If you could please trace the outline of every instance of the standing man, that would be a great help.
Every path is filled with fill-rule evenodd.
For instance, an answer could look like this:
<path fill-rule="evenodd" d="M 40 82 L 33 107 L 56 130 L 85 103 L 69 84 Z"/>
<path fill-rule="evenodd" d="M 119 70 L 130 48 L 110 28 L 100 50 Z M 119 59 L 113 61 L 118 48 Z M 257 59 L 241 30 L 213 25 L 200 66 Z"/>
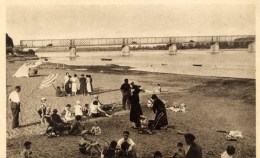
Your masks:
<path fill-rule="evenodd" d="M 186 155 L 185 158 L 202 158 L 202 150 L 200 146 L 194 142 L 195 138 L 195 136 L 193 134 L 189 133 L 188 133 L 184 135 L 186 144 L 188 145 L 188 150 Z"/>
<path fill-rule="evenodd" d="M 20 101 L 19 92 L 21 91 L 21 87 L 20 86 L 16 86 L 14 91 L 10 93 L 9 98 L 9 99 L 11 102 L 11 108 L 13 120 L 12 125 L 13 130 L 14 128 L 18 128 L 19 126 L 19 121 L 20 105 Z"/>
<path fill-rule="evenodd" d="M 130 109 L 130 98 L 131 90 L 130 86 L 128 82 L 128 79 L 125 79 L 123 84 L 122 84 L 120 89 L 122 93 L 122 109 L 125 110 L 126 110 L 126 105 L 127 103 L 127 108 Z"/>

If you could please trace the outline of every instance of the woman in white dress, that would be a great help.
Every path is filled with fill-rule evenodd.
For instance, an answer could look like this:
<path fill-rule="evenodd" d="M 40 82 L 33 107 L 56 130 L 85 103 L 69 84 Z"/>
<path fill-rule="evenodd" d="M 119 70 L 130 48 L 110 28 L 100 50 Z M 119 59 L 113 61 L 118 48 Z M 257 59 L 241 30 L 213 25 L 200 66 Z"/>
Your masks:
<path fill-rule="evenodd" d="M 74 119 L 75 118 L 71 109 L 71 105 L 69 104 L 67 104 L 64 110 L 65 110 L 65 117 L 64 117 L 67 122 L 69 121 L 73 121 Z"/>
<path fill-rule="evenodd" d="M 74 74 L 74 77 L 71 78 L 72 86 L 72 95 L 76 95 L 78 88 L 77 90 L 78 85 L 77 87 L 78 79 L 77 74 Z"/>
<path fill-rule="evenodd" d="M 92 84 L 92 80 L 91 75 L 86 75 L 86 79 L 87 85 L 86 83 L 87 88 L 87 92 L 88 94 L 92 94 L 93 90 Z"/>

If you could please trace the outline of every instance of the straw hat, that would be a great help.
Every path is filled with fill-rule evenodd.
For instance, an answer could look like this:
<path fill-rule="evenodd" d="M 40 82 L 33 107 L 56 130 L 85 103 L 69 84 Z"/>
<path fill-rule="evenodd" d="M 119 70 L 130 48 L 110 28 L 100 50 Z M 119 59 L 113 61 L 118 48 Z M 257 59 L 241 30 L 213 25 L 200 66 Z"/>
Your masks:
<path fill-rule="evenodd" d="M 43 101 L 44 100 L 48 100 L 44 97 L 42 97 L 41 100 Z"/>

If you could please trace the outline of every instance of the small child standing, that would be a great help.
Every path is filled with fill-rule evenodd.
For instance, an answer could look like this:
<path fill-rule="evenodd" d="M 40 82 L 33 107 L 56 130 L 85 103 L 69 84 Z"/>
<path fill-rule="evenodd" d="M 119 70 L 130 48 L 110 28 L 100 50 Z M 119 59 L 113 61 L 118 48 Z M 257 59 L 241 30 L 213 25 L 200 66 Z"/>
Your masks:
<path fill-rule="evenodd" d="M 47 99 L 44 97 L 42 97 L 41 100 L 41 104 L 39 110 L 37 111 L 41 119 L 41 123 L 45 123 L 44 116 L 46 115 L 50 115 L 51 110 L 50 107 L 47 106 L 46 101 Z"/>
<path fill-rule="evenodd" d="M 32 142 L 28 141 L 27 140 L 24 144 L 24 148 L 21 153 L 22 154 L 22 158 L 32 158 L 32 153 L 30 149 L 31 149 L 31 146 Z"/>
<path fill-rule="evenodd" d="M 95 121 L 95 123 L 93 127 L 91 129 L 91 133 L 96 136 L 99 135 L 101 135 L 101 128 L 99 126 L 98 121 Z"/>
<path fill-rule="evenodd" d="M 178 150 L 176 151 L 172 158 L 185 158 L 185 155 L 186 153 L 182 143 L 180 142 L 178 142 L 177 145 Z"/>
<path fill-rule="evenodd" d="M 225 151 L 221 154 L 221 158 L 232 158 L 232 157 L 235 153 L 235 147 L 231 145 L 229 145 L 226 150 L 227 151 Z"/>

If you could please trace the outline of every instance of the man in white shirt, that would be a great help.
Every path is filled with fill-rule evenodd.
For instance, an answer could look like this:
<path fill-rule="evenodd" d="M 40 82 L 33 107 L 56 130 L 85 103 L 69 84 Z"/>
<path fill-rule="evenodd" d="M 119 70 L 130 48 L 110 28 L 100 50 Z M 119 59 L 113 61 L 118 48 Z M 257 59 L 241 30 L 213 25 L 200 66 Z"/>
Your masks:
<path fill-rule="evenodd" d="M 124 131 L 123 134 L 123 138 L 119 139 L 117 143 L 119 149 L 120 148 L 121 150 L 121 145 L 125 142 L 127 142 L 129 144 L 128 153 L 132 155 L 134 157 L 136 157 L 136 145 L 133 140 L 129 138 L 130 133 L 128 132 L 130 131 Z"/>
<path fill-rule="evenodd" d="M 13 120 L 12 123 L 12 128 L 15 129 L 13 128 L 18 128 L 19 126 L 19 121 L 20 105 L 20 101 L 19 92 L 21 91 L 21 87 L 20 86 L 16 86 L 14 91 L 10 93 L 9 98 L 9 99 L 11 102 L 11 108 Z"/>
<path fill-rule="evenodd" d="M 96 95 L 95 94 L 94 99 L 90 104 L 89 106 L 90 114 L 92 117 L 103 117 L 101 116 L 107 117 L 111 117 L 113 116 L 108 114 L 103 110 L 102 110 L 101 106 L 102 106 L 98 98 L 98 95 Z"/>

